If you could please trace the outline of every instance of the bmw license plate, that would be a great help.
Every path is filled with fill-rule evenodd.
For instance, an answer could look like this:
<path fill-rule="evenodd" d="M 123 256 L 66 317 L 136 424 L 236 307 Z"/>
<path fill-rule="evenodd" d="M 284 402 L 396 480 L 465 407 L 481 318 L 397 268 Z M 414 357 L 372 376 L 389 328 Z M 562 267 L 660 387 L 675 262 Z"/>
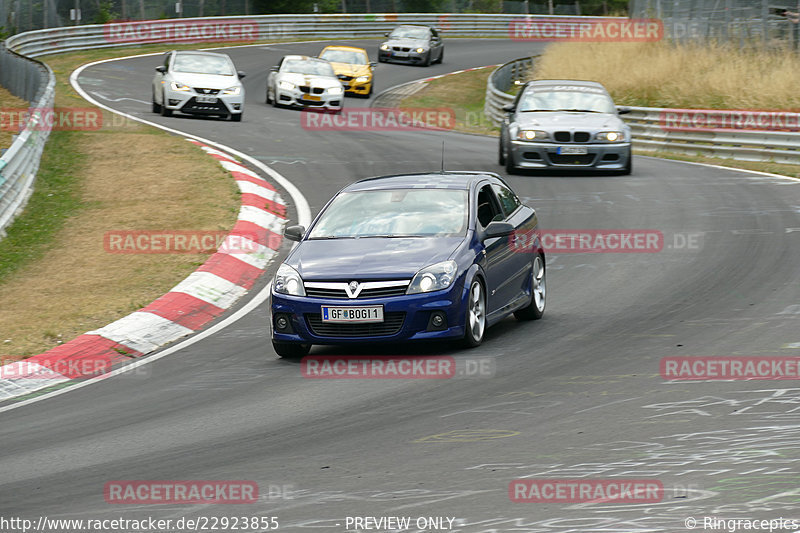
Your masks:
<path fill-rule="evenodd" d="M 394 57 L 408 57 L 409 55 L 409 53 L 408 52 L 396 51 L 392 53 Z"/>
<path fill-rule="evenodd" d="M 201 96 L 194 97 L 198 103 L 205 103 L 212 104 L 217 103 L 218 99 L 217 97 Z"/>
<path fill-rule="evenodd" d="M 562 146 L 557 148 L 557 154 L 564 155 L 584 155 L 588 154 L 588 148 L 581 146 Z"/>
<path fill-rule="evenodd" d="M 322 318 L 322 322 L 347 323 L 360 323 L 383 322 L 383 305 L 376 305 L 374 306 L 352 307 L 343 307 L 321 306 Z"/>
<path fill-rule="evenodd" d="M 310 95 L 305 95 L 304 98 L 305 100 L 318 102 L 321 101 L 321 97 L 317 95 L 312 95 L 308 94 Z"/>

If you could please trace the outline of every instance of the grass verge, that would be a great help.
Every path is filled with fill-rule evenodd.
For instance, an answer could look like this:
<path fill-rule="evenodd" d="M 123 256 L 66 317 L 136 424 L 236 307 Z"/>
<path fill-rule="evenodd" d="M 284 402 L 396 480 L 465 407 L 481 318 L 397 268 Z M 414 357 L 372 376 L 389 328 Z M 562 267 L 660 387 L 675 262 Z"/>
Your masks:
<path fill-rule="evenodd" d="M 791 49 L 742 49 L 729 45 L 709 43 L 675 46 L 665 42 L 648 43 L 552 43 L 537 61 L 533 79 L 582 79 L 598 81 L 607 88 L 618 104 L 655 107 L 727 109 L 769 109 L 800 110 L 800 93 L 796 90 L 800 77 L 800 56 Z"/>
<path fill-rule="evenodd" d="M 110 120 L 111 114 L 106 115 L 103 128 L 95 131 L 56 131 L 51 134 L 41 163 L 34 192 L 24 213 L 8 228 L 8 237 L 0 241 L 0 350 L 0 360 L 13 360 L 39 353 L 135 311 L 166 292 L 202 264 L 209 254 L 107 254 L 102 239 L 109 230 L 224 230 L 233 227 L 238 212 L 239 196 L 235 183 L 217 162 L 183 139 L 137 123 Z M 67 77 L 77 66 L 97 58 L 136 53 L 131 49 L 62 54 L 44 59 L 57 75 L 56 108 L 91 107 L 70 88 Z"/>
<path fill-rule="evenodd" d="M 731 49 L 721 45 L 676 47 L 661 43 L 556 43 L 549 46 L 537 62 L 532 79 L 583 79 L 599 81 L 605 85 L 618 104 L 655 107 L 742 109 L 800 109 L 800 94 L 795 89 L 800 81 L 800 57 L 790 51 L 775 50 L 767 51 Z M 492 68 L 450 75 L 430 81 L 423 89 L 402 100 L 400 107 L 453 108 L 457 117 L 455 130 L 470 133 L 498 136 L 500 131 L 483 114 L 486 82 Z M 644 155 L 800 177 L 800 166 L 767 162 L 754 162 L 667 152 L 634 150 Z"/>

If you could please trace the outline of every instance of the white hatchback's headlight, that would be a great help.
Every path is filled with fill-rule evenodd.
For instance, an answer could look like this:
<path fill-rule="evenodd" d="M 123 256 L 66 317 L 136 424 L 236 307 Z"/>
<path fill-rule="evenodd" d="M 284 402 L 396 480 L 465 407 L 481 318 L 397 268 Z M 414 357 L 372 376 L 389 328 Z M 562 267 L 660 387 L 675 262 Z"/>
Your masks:
<path fill-rule="evenodd" d="M 385 43 L 380 46 L 381 51 L 382 50 L 387 51 L 391 48 L 390 47 L 388 44 Z"/>
<path fill-rule="evenodd" d="M 549 135 L 546 131 L 538 130 L 519 130 L 517 134 L 517 139 L 525 141 L 536 141 L 540 142 L 549 140 Z"/>
<path fill-rule="evenodd" d="M 279 268 L 276 274 L 273 286 L 273 290 L 277 293 L 298 296 L 305 296 L 305 293 L 302 279 L 297 271 L 287 264 L 282 264 Z"/>
<path fill-rule="evenodd" d="M 367 82 L 369 79 L 369 77 L 367 76 L 360 76 L 355 79 L 356 82 Z"/>
<path fill-rule="evenodd" d="M 227 95 L 239 95 L 241 92 L 241 87 L 239 86 L 233 86 L 235 87 L 230 87 L 222 91 L 222 94 Z"/>
<path fill-rule="evenodd" d="M 417 54 L 418 53 L 423 53 L 427 50 L 425 48 L 421 47 L 420 47 L 416 49 Z"/>
<path fill-rule="evenodd" d="M 606 132 L 601 132 L 596 135 L 596 140 L 600 141 L 609 142 L 619 142 L 625 140 L 625 133 L 621 131 L 610 131 Z"/>
<path fill-rule="evenodd" d="M 452 284 L 455 279 L 457 270 L 457 266 L 456 262 L 452 260 L 447 260 L 424 268 L 417 272 L 409 285 L 406 293 L 409 294 L 423 293 L 446 289 Z"/>
<path fill-rule="evenodd" d="M 328 89 L 328 93 L 334 95 L 342 94 L 343 92 L 343 88 L 341 87 L 332 87 Z"/>
<path fill-rule="evenodd" d="M 172 82 L 171 83 L 171 89 L 177 91 L 189 91 L 192 89 L 188 86 L 174 81 Z"/>
<path fill-rule="evenodd" d="M 292 90 L 295 88 L 295 84 L 285 81 L 281 81 L 279 84 L 279 88 L 286 90 Z"/>

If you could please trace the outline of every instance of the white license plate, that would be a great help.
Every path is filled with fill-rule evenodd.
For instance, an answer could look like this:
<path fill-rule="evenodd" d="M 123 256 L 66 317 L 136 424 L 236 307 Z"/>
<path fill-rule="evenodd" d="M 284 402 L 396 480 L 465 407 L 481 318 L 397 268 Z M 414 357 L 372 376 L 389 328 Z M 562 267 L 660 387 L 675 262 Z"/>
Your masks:
<path fill-rule="evenodd" d="M 208 103 L 210 104 L 217 103 L 218 99 L 217 97 L 202 96 L 198 96 L 195 98 L 198 103 Z"/>
<path fill-rule="evenodd" d="M 351 323 L 360 323 L 383 322 L 383 305 L 377 305 L 376 306 L 344 307 L 321 306 L 322 318 L 322 322 Z"/>
<path fill-rule="evenodd" d="M 578 146 L 563 146 L 557 148 L 557 154 L 564 155 L 584 155 L 588 154 L 588 150 L 586 147 Z"/>
<path fill-rule="evenodd" d="M 394 51 L 393 54 L 394 57 L 408 57 L 410 53 L 406 52 Z"/>

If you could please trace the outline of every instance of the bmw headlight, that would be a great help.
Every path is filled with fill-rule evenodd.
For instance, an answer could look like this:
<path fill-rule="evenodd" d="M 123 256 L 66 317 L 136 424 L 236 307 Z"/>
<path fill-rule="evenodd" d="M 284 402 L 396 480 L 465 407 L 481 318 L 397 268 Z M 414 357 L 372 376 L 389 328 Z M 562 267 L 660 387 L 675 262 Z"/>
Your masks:
<path fill-rule="evenodd" d="M 341 87 L 332 87 L 328 89 L 328 93 L 332 95 L 336 95 L 344 93 L 343 92 L 343 88 Z"/>
<path fill-rule="evenodd" d="M 230 87 L 222 91 L 222 94 L 227 95 L 239 95 L 241 91 L 241 87 L 239 86 L 233 86 L 235 87 Z"/>
<path fill-rule="evenodd" d="M 517 139 L 525 141 L 540 142 L 549 140 L 549 135 L 546 131 L 538 130 L 519 130 L 517 134 Z"/>
<path fill-rule="evenodd" d="M 388 44 L 385 43 L 380 46 L 381 51 L 382 50 L 387 51 L 391 48 L 390 47 Z"/>
<path fill-rule="evenodd" d="M 425 48 L 421 47 L 420 47 L 416 49 L 417 54 L 418 53 L 423 53 L 427 50 Z"/>
<path fill-rule="evenodd" d="M 601 132 L 596 135 L 596 140 L 606 142 L 620 142 L 625 140 L 625 133 L 621 131 L 609 131 L 607 132 Z"/>
<path fill-rule="evenodd" d="M 274 279 L 273 289 L 276 293 L 297 296 L 305 296 L 305 293 L 302 279 L 297 271 L 290 266 L 284 263 L 279 268 Z"/>
<path fill-rule="evenodd" d="M 360 76 L 355 79 L 356 82 L 367 82 L 369 79 L 369 77 L 367 76 Z"/>
<path fill-rule="evenodd" d="M 295 84 L 285 81 L 281 81 L 279 84 L 279 88 L 286 90 L 292 90 L 295 88 Z"/>
<path fill-rule="evenodd" d="M 452 260 L 447 260 L 424 268 L 417 272 L 411 282 L 406 292 L 408 294 L 424 293 L 446 289 L 451 285 L 455 279 L 457 270 L 456 262 Z"/>
<path fill-rule="evenodd" d="M 171 89 L 177 91 L 189 91 L 192 89 L 188 86 L 174 81 L 172 82 L 171 83 Z"/>

